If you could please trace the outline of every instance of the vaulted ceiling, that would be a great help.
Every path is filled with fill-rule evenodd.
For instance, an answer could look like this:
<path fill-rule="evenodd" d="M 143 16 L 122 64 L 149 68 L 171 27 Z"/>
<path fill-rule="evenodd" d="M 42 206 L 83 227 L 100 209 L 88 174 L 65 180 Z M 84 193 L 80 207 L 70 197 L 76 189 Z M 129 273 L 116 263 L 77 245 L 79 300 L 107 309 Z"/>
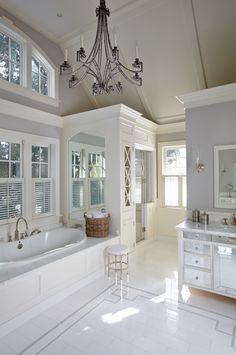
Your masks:
<path fill-rule="evenodd" d="M 84 83 L 83 87 L 90 99 L 92 108 L 102 107 L 119 103 L 123 103 L 141 112 L 151 120 L 161 123 L 180 121 L 184 119 L 184 113 L 182 105 L 176 100 L 176 95 L 210 87 L 236 82 L 236 0 L 107 0 L 106 3 L 111 12 L 109 27 L 111 31 L 115 29 L 121 54 L 126 63 L 130 65 L 134 57 L 135 40 L 138 44 L 140 57 L 144 61 L 143 87 L 137 88 L 125 83 L 123 95 L 113 94 L 93 97 L 90 92 L 90 82 Z M 6 0 L 0 0 L 0 5 L 14 15 L 61 46 L 62 49 L 68 48 L 71 60 L 75 61 L 75 52 L 79 46 L 79 35 L 83 33 L 84 37 L 84 47 L 89 49 L 94 40 L 96 26 L 95 9 L 98 5 L 99 0 Z M 57 17 L 58 13 L 62 13 L 62 17 Z"/>

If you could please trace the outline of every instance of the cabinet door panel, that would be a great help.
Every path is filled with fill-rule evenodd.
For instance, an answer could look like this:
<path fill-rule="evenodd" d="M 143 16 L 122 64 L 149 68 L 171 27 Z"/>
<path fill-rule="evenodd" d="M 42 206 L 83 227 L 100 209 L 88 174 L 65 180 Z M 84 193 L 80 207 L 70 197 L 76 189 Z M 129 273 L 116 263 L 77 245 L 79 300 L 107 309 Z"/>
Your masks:
<path fill-rule="evenodd" d="M 232 248 L 227 246 L 215 246 L 214 249 L 214 286 L 215 290 L 224 292 L 228 289 L 236 292 L 236 279 L 235 275 L 236 265 L 236 248 Z"/>

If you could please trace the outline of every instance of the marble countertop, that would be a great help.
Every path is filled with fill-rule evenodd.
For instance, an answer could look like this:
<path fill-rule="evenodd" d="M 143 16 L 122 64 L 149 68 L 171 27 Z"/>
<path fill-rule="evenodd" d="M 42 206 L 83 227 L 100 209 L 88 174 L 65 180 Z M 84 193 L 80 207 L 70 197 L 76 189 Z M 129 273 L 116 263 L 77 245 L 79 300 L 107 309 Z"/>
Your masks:
<path fill-rule="evenodd" d="M 226 225 L 222 225 L 215 223 L 211 223 L 207 225 L 199 223 L 196 223 L 189 220 L 187 220 L 176 226 L 177 231 L 178 230 L 185 231 L 196 233 L 204 233 L 214 235 L 220 235 L 233 238 L 236 238 L 236 226 Z"/>

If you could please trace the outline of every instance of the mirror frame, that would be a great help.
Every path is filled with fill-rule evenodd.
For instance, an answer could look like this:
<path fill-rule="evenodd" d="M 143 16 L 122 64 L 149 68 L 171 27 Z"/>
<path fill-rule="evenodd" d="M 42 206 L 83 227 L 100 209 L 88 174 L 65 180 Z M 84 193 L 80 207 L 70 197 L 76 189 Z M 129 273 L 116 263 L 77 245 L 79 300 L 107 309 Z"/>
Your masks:
<path fill-rule="evenodd" d="M 236 149 L 236 144 L 231 144 L 233 145 L 226 145 L 214 146 L 214 207 L 216 208 L 220 208 L 235 209 L 236 207 L 236 196 L 235 198 L 235 202 L 234 204 L 226 203 L 221 203 L 220 200 L 219 181 L 219 152 L 223 150 L 229 150 Z"/>

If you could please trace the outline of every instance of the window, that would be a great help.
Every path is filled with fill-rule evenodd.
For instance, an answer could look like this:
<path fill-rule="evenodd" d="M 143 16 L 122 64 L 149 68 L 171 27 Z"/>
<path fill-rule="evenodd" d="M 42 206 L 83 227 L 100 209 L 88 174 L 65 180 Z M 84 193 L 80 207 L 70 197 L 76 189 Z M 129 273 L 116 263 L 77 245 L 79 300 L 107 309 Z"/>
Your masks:
<path fill-rule="evenodd" d="M 0 79 L 19 85 L 21 84 L 21 44 L 16 41 L 3 32 L 0 32 Z"/>
<path fill-rule="evenodd" d="M 81 145 L 76 143 L 70 143 L 71 151 L 71 174 L 72 179 L 71 188 L 72 204 L 71 206 L 72 212 L 75 211 L 90 208 L 104 205 L 105 174 L 105 155 L 103 149 L 98 147 L 85 145 Z"/>
<path fill-rule="evenodd" d="M 14 218 L 22 215 L 23 211 L 23 184 L 22 173 L 21 144 L 17 143 L 9 142 L 1 140 L 0 143 L 0 220 L 4 220 Z"/>
<path fill-rule="evenodd" d="M 36 215 L 48 214 L 52 213 L 52 180 L 50 177 L 49 149 L 50 147 L 32 145 L 32 167 L 33 189 L 33 197 L 34 201 L 33 206 L 33 214 Z"/>
<path fill-rule="evenodd" d="M 42 50 L 24 33 L 11 23 L 5 19 L 0 17 L 0 89 L 35 100 L 57 107 L 59 103 L 58 96 L 58 75 L 56 67 Z"/>
<path fill-rule="evenodd" d="M 104 152 L 100 152 L 102 153 L 88 153 L 88 176 L 89 180 L 90 202 L 90 206 L 93 207 L 99 205 L 103 205 L 104 203 L 104 189 L 105 167 L 105 159 Z"/>
<path fill-rule="evenodd" d="M 77 210 L 83 208 L 85 204 L 85 179 L 84 154 L 84 150 L 82 149 L 80 150 L 72 150 L 72 200 L 73 209 Z"/>
<path fill-rule="evenodd" d="M 32 90 L 44 95 L 48 96 L 49 92 L 48 93 L 49 81 L 49 73 L 45 65 L 43 65 L 43 63 L 35 57 L 33 55 L 32 60 Z"/>
<path fill-rule="evenodd" d="M 172 207 L 186 207 L 186 149 L 185 145 L 177 145 L 165 146 L 165 144 L 162 148 L 162 175 L 164 191 L 164 205 Z"/>

